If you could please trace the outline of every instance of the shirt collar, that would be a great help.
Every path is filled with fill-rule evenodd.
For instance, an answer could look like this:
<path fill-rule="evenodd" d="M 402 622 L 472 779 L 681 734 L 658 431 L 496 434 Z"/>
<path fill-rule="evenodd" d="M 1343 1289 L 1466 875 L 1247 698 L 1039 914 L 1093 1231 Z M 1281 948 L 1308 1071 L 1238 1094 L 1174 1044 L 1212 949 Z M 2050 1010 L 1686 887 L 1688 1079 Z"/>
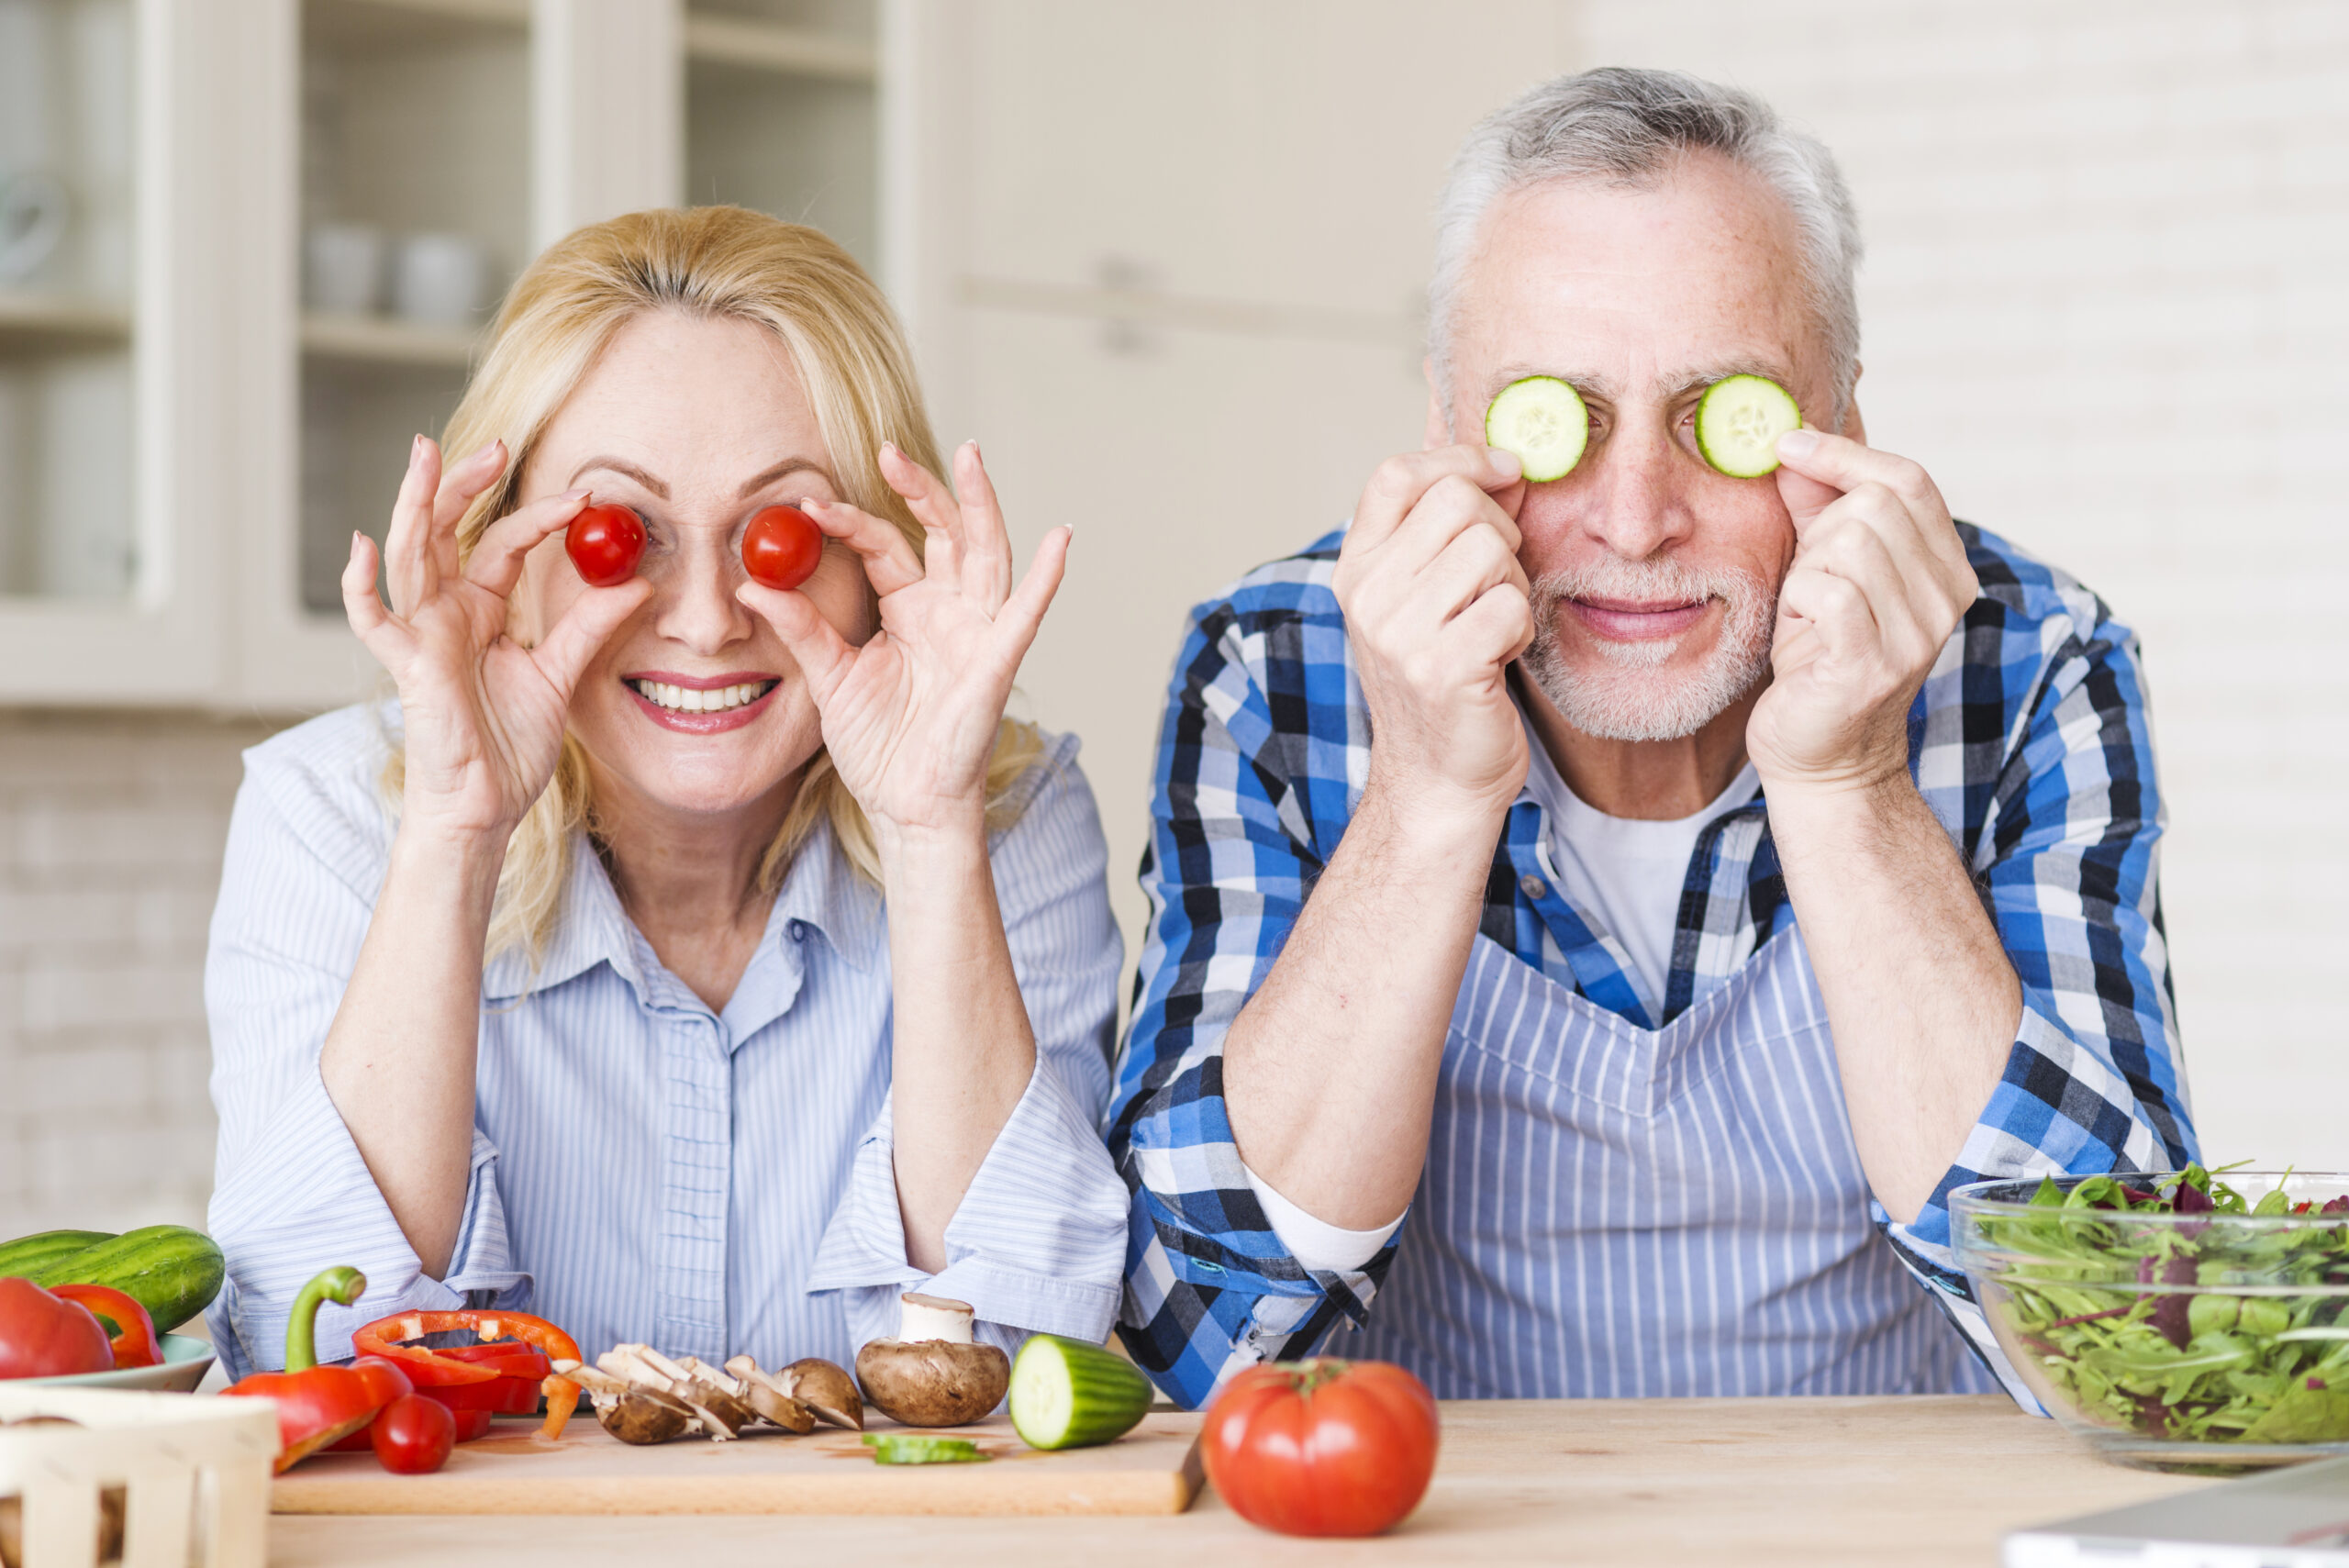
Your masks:
<path fill-rule="evenodd" d="M 600 857 L 583 829 L 573 834 L 555 929 L 540 962 L 534 966 L 527 950 L 508 949 L 484 966 L 483 990 L 485 1001 L 507 1001 L 562 984 L 606 962 L 643 996 L 647 991 L 646 963 L 652 956 L 627 916 Z M 761 943 L 762 951 L 807 929 L 820 933 L 837 955 L 858 971 L 871 971 L 882 955 L 886 925 L 880 891 L 856 873 L 826 820 L 821 817 L 791 862 Z"/>

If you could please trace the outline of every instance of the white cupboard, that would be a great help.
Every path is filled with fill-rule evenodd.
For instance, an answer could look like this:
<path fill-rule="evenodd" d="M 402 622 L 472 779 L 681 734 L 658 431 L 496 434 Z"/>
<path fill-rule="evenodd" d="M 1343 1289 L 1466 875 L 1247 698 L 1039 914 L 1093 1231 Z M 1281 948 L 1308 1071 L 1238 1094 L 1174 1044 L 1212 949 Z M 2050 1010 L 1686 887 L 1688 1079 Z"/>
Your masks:
<path fill-rule="evenodd" d="M 338 581 L 354 528 L 380 535 L 412 432 L 437 433 L 458 397 L 481 331 L 507 284 L 539 247 L 580 223 L 640 206 L 725 199 L 827 225 L 871 265 L 879 263 L 881 25 L 869 0 L 0 0 L 0 702 L 25 705 L 175 705 L 289 713 L 342 703 L 373 685 L 372 667 L 341 622 Z"/>

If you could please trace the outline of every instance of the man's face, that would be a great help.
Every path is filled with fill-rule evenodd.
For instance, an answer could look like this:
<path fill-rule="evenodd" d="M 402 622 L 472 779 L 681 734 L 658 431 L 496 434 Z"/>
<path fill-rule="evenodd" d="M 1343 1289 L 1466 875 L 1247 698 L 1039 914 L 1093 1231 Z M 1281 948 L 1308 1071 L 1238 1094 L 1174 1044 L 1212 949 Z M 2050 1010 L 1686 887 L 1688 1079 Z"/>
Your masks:
<path fill-rule="evenodd" d="M 1745 371 L 1785 384 L 1815 428 L 1831 414 L 1830 368 L 1822 339 L 1802 297 L 1798 231 L 1783 205 L 1754 179 L 1713 155 L 1697 155 L 1641 187 L 1554 181 L 1517 191 L 1493 205 L 1464 276 L 1454 331 L 1453 406 L 1431 410 L 1431 439 L 1480 439 L 1489 398 L 1521 376 L 1552 375 L 1577 387 L 1590 409 L 1590 446 L 1564 479 L 1529 486 L 1518 517 L 1524 540 L 1520 558 L 1534 589 L 1536 640 L 1523 659 L 1528 673 L 1571 725 L 1589 734 L 1632 741 L 1690 735 L 1730 706 L 1766 673 L 1776 590 L 1794 551 L 1793 528 L 1775 481 L 1728 478 L 1702 462 L 1692 436 L 1696 404 L 1712 381 Z"/>

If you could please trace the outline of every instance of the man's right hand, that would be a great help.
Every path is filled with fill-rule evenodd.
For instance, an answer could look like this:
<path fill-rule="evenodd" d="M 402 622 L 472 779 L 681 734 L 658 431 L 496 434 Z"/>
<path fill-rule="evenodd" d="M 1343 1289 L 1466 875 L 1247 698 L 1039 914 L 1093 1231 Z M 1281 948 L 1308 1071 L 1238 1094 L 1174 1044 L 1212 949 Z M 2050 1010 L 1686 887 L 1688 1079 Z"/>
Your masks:
<path fill-rule="evenodd" d="M 1362 495 L 1332 578 L 1373 727 L 1370 790 L 1430 827 L 1451 822 L 1475 832 L 1488 829 L 1521 789 L 1529 760 L 1523 728 L 1506 685 L 1505 668 L 1529 646 L 1533 634 L 1529 583 L 1516 556 L 1522 539 L 1512 514 L 1524 491 L 1515 455 L 1481 446 L 1461 445 L 1398 455 L 1379 465 Z"/>

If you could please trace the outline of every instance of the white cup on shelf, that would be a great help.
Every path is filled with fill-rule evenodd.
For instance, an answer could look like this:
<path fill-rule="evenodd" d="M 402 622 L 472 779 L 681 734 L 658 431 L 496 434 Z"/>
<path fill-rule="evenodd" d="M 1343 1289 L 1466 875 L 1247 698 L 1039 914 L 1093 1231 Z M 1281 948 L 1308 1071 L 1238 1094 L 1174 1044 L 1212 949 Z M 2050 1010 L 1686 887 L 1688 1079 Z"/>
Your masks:
<path fill-rule="evenodd" d="M 383 233 L 372 226 L 337 223 L 314 226 L 306 236 L 305 304 L 310 310 L 327 315 L 364 317 L 376 313 L 382 306 L 385 241 Z"/>
<path fill-rule="evenodd" d="M 484 306 L 489 261 L 484 246 L 461 234 L 427 232 L 406 235 L 398 243 L 394 267 L 393 306 L 397 316 L 418 326 L 463 329 L 473 328 Z"/>

